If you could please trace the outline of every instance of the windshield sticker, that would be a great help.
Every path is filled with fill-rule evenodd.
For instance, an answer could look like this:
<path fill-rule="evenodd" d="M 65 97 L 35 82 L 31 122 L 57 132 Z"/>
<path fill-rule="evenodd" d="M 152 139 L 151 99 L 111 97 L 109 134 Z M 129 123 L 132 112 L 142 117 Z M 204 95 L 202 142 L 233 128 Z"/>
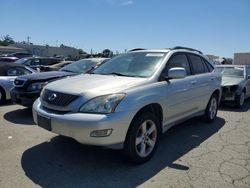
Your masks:
<path fill-rule="evenodd" d="M 155 57 L 163 57 L 165 55 L 162 53 L 149 53 L 147 54 L 146 55 L 146 56 Z"/>

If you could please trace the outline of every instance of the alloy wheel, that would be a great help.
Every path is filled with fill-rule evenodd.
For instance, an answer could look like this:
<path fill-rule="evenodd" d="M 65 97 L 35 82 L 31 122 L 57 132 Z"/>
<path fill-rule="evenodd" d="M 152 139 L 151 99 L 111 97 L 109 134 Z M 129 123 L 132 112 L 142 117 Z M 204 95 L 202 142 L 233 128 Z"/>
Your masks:
<path fill-rule="evenodd" d="M 137 154 L 141 157 L 147 157 L 153 150 L 155 146 L 157 138 L 157 131 L 156 124 L 151 120 L 146 120 L 140 125 L 138 130 L 137 132 L 135 144 Z"/>

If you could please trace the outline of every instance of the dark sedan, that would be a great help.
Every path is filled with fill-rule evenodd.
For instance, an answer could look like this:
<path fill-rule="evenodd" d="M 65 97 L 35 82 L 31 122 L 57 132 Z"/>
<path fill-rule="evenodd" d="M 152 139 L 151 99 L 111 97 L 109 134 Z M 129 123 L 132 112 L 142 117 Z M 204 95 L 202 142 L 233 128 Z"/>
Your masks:
<path fill-rule="evenodd" d="M 38 73 L 31 75 L 21 76 L 15 79 L 14 84 L 15 87 L 11 90 L 11 97 L 13 102 L 27 107 L 31 107 L 33 103 L 40 95 L 40 93 L 43 87 L 50 82 L 70 76 L 73 76 L 79 74 L 85 73 L 89 71 L 95 67 L 103 63 L 109 59 L 107 58 L 93 58 L 89 59 L 85 59 L 77 61 L 60 69 L 59 71 L 52 71 L 40 73 Z"/>

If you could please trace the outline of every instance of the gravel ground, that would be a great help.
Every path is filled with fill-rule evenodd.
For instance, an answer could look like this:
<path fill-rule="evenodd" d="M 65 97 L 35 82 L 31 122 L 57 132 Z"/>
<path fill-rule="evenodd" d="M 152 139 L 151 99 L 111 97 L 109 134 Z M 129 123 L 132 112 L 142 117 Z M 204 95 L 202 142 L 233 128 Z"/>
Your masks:
<path fill-rule="evenodd" d="M 239 109 L 227 107 L 221 108 L 218 113 L 218 117 L 215 122 L 211 124 L 207 124 L 201 121 L 201 118 L 196 118 L 176 126 L 162 136 L 158 150 L 152 160 L 145 164 L 136 166 L 129 163 L 120 151 L 116 151 L 95 147 L 84 146 L 69 138 L 62 137 L 46 131 L 34 125 L 31 114 L 31 110 L 15 105 L 7 104 L 0 107 L 0 188 L 5 188 L 50 187 L 57 188 L 70 187 L 143 187 L 173 187 L 177 188 L 186 187 L 223 187 L 227 188 L 234 187 L 250 187 L 250 100 L 248 100 L 243 108 Z"/>

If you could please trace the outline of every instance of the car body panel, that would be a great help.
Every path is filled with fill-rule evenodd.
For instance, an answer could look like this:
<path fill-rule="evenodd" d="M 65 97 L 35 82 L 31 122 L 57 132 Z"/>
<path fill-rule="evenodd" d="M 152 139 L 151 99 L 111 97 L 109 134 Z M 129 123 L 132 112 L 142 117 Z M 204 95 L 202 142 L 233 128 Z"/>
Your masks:
<path fill-rule="evenodd" d="M 140 53 L 141 51 L 150 53 L 155 52 L 166 53 L 166 55 L 151 77 L 145 78 L 110 75 L 103 75 L 93 74 L 81 75 L 54 82 L 47 85 L 43 91 L 59 92 L 68 95 L 74 95 L 78 97 L 66 106 L 61 107 L 50 104 L 45 101 L 40 97 L 33 105 L 33 118 L 37 124 L 37 116 L 41 115 L 51 119 L 52 132 L 72 137 L 81 143 L 105 146 L 120 143 L 124 143 L 128 129 L 135 115 L 144 107 L 151 104 L 157 104 L 161 106 L 163 114 L 163 120 L 161 123 L 163 133 L 176 123 L 198 114 L 204 113 L 211 96 L 216 91 L 218 91 L 220 101 L 221 91 L 221 75 L 215 71 L 198 75 L 191 75 L 181 79 L 160 80 L 162 72 L 168 62 L 169 58 L 174 54 L 180 52 L 199 54 L 185 50 L 141 50 L 139 51 L 130 53 Z M 116 93 L 125 93 L 125 96 L 116 108 L 114 113 L 108 114 L 91 114 L 79 112 L 80 107 L 92 99 L 96 97 Z M 100 138 L 93 139 L 89 134 L 90 132 L 89 128 L 78 130 L 82 123 L 83 128 L 87 124 L 94 125 L 92 130 L 99 129 L 105 129 L 109 128 L 113 130 L 111 135 L 101 139 L 101 143 L 97 140 Z M 70 114 L 78 117 L 80 122 L 75 122 L 71 116 L 68 120 L 66 117 Z M 82 131 L 82 137 L 74 136 Z M 110 139 L 113 135 L 117 138 L 112 142 Z M 109 117 L 109 120 L 100 118 L 97 117 Z M 71 131 L 75 132 L 72 134 L 68 133 Z M 118 119 L 115 117 L 121 115 Z M 42 92 L 41 96 L 45 96 Z M 67 123 L 63 123 L 67 119 Z"/>

